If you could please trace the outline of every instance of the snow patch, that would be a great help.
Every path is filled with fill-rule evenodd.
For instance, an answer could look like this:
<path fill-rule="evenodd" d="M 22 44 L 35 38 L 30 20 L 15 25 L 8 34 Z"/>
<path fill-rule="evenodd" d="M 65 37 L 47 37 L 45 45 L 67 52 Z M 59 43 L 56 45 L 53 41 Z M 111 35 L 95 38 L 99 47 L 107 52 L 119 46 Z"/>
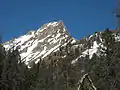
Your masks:
<path fill-rule="evenodd" d="M 56 46 L 51 49 L 45 54 L 44 55 L 42 58 L 44 58 L 52 52 L 57 49 L 60 45 L 58 45 Z"/>
<path fill-rule="evenodd" d="M 81 55 L 71 62 L 73 64 L 77 62 L 79 58 L 84 57 L 89 54 L 89 58 L 91 59 L 93 55 L 93 54 L 97 52 L 99 46 L 95 40 L 93 43 L 93 47 L 92 45 L 91 49 L 89 49 L 83 52 L 82 53 Z"/>
<path fill-rule="evenodd" d="M 20 54 L 21 58 L 22 60 L 23 58 L 22 57 L 27 57 L 31 52 L 32 54 L 32 50 L 36 47 L 37 47 L 38 41 L 37 40 L 33 42 L 35 43 L 30 47 L 28 48 L 30 49 L 26 50 L 28 51 Z"/>
<path fill-rule="evenodd" d="M 91 49 L 89 49 L 83 52 L 82 54 L 85 55 L 89 54 L 89 58 L 91 59 L 93 54 L 97 52 L 98 49 L 97 49 L 99 46 L 95 40 L 93 43 L 93 47 L 92 45 Z"/>
<path fill-rule="evenodd" d="M 47 24 L 47 27 L 52 26 L 54 27 L 55 25 L 56 27 L 58 22 L 51 22 Z"/>
<path fill-rule="evenodd" d="M 76 40 L 74 38 L 71 43 L 72 44 L 76 43 Z"/>

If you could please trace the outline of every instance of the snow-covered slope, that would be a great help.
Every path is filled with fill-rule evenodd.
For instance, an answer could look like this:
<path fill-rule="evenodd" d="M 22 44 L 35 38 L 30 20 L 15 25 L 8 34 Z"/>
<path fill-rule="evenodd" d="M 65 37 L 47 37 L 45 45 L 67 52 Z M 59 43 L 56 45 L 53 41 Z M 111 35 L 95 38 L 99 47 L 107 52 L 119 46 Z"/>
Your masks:
<path fill-rule="evenodd" d="M 62 21 L 57 21 L 59 22 L 51 22 L 43 25 L 42 27 L 37 30 L 31 31 L 27 33 L 27 34 L 14 39 L 14 40 L 9 41 L 3 44 L 7 51 L 8 50 L 14 47 L 14 48 L 18 48 L 18 49 L 20 52 L 21 60 L 25 62 L 27 65 L 32 62 L 34 61 L 36 63 L 41 59 L 39 58 L 44 58 L 53 52 L 55 52 L 62 46 L 68 45 L 67 44 L 68 42 L 75 43 L 76 41 L 67 31 L 65 26 L 64 25 Z"/>

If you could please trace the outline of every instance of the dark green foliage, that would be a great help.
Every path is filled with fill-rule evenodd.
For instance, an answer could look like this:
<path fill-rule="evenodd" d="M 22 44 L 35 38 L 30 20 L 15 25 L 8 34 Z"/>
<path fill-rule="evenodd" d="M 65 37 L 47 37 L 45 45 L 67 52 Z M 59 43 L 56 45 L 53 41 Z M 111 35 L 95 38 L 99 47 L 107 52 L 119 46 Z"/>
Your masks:
<path fill-rule="evenodd" d="M 1 82 L 2 88 L 4 87 L 4 89 L 16 90 L 20 90 L 22 86 L 23 78 L 22 73 L 20 69 L 21 69 L 21 65 L 20 67 L 21 62 L 19 61 L 20 59 L 19 52 L 16 50 L 12 50 L 14 51 L 8 51 L 6 54 L 5 58 L 4 58 L 2 63 L 0 64 L 4 65 L 2 67 L 2 71 L 0 75 L 1 76 L 1 80 L 4 82 Z"/>
<path fill-rule="evenodd" d="M 24 90 L 25 74 L 24 72 L 28 70 L 26 66 L 21 62 L 20 57 L 18 50 L 10 50 L 6 52 L 3 46 L 1 44 L 0 46 L 0 90 Z"/>
<path fill-rule="evenodd" d="M 120 90 L 120 86 L 119 88 L 120 82 L 120 68 L 119 70 L 120 64 L 120 49 L 119 51 L 120 45 L 119 47 L 120 43 L 120 42 L 116 42 L 112 32 L 108 30 L 107 28 L 103 34 L 102 33 L 103 44 L 105 47 L 100 48 L 101 55 L 97 56 L 99 55 L 94 54 L 91 60 L 89 60 L 89 74 L 91 75 L 92 79 L 97 87 L 98 89 L 99 90 Z"/>

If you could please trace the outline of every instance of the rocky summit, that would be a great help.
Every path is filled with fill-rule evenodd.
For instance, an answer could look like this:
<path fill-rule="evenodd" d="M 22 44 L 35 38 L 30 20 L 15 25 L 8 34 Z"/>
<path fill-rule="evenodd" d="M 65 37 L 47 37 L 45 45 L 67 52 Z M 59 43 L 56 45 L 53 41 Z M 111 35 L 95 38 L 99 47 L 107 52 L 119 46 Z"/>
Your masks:
<path fill-rule="evenodd" d="M 30 63 L 34 61 L 36 63 L 38 62 L 40 58 L 44 58 L 53 52 L 56 52 L 60 47 L 65 46 L 66 46 L 68 42 L 69 42 L 73 43 L 77 41 L 77 40 L 72 37 L 68 32 L 62 21 L 57 21 L 59 22 L 52 22 L 45 24 L 40 28 L 38 30 L 34 30 L 30 31 L 25 35 L 19 37 L 9 41 L 5 43 L 4 44 L 4 48 L 5 46 L 6 50 L 12 49 L 13 47 L 18 49 L 20 53 L 21 59 L 23 61 L 28 65 Z"/>

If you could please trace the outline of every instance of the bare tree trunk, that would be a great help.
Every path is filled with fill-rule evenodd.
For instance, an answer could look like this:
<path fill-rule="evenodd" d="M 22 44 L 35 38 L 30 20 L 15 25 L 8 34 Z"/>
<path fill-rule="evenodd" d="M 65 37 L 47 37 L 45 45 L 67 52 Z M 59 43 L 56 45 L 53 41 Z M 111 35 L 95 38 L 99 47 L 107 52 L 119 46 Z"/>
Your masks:
<path fill-rule="evenodd" d="M 88 79 L 90 83 L 93 90 L 97 90 L 97 89 L 94 85 L 91 79 L 88 74 L 87 72 L 86 75 L 85 73 L 81 79 L 80 79 L 78 83 L 78 87 L 77 90 L 80 90 L 81 86 L 83 83 L 86 77 Z"/>

